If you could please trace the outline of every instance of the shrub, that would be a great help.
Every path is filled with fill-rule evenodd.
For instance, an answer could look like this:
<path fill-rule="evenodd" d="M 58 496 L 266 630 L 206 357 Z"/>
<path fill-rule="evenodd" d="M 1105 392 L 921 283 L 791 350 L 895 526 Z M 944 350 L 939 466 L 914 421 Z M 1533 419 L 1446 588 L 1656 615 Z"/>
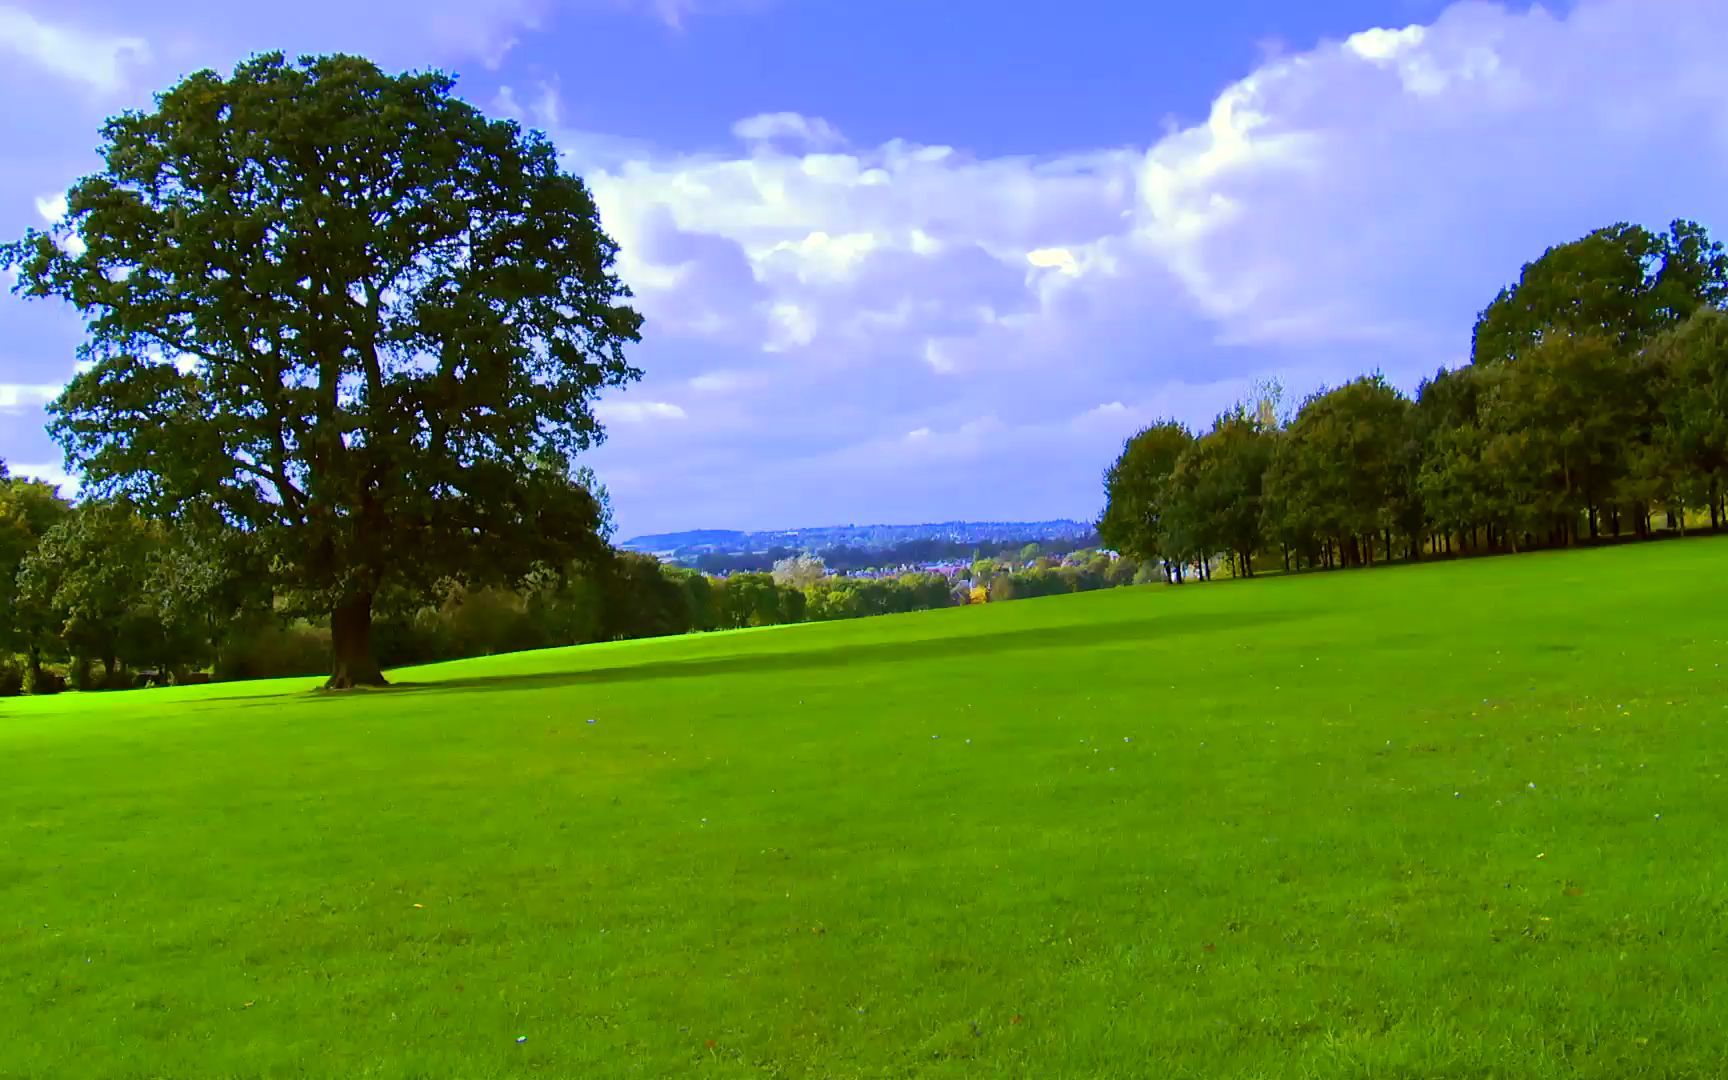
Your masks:
<path fill-rule="evenodd" d="M 302 620 L 285 625 L 270 617 L 234 632 L 225 643 L 216 663 L 214 675 L 219 680 L 266 678 L 322 674 L 328 671 L 330 662 L 330 636 L 328 628 L 313 626 Z"/>

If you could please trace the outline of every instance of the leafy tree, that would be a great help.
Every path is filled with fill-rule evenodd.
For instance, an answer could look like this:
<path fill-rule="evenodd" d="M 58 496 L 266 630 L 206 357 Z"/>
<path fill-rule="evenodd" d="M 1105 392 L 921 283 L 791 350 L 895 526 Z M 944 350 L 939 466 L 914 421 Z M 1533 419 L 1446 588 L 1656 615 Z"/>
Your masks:
<path fill-rule="evenodd" d="M 1505 363 L 1518 359 L 1549 337 L 1577 333 L 1603 337 L 1616 346 L 1633 347 L 1688 316 L 1700 306 L 1719 305 L 1728 294 L 1728 254 L 1696 223 L 1677 219 L 1665 235 L 1623 223 L 1600 229 L 1577 241 L 1554 247 L 1524 267 L 1517 283 L 1502 290 L 1478 318 L 1473 337 L 1473 361 L 1479 364 Z"/>
<path fill-rule="evenodd" d="M 1169 541 L 1164 519 L 1171 495 L 1170 480 L 1181 457 L 1194 444 L 1194 437 L 1182 424 L 1169 420 L 1151 425 L 1126 441 L 1120 455 L 1105 473 L 1106 506 L 1097 526 L 1101 540 L 1113 549 L 1142 560 L 1162 560 L 1166 565 L 1166 577 L 1171 577 L 1170 563 L 1182 556 Z"/>
<path fill-rule="evenodd" d="M 1656 380 L 1660 427 L 1659 452 L 1664 467 L 1695 489 L 1692 502 L 1708 505 L 1713 528 L 1721 526 L 1723 497 L 1728 488 L 1728 315 L 1714 308 L 1701 308 L 1687 320 L 1654 340 L 1647 355 L 1648 371 Z"/>
<path fill-rule="evenodd" d="M 1480 456 L 1479 403 L 1483 369 L 1467 366 L 1454 369 L 1441 369 L 1418 386 L 1413 423 L 1418 457 L 1415 485 L 1427 525 L 1438 534 L 1435 539 L 1440 550 L 1451 552 L 1454 533 L 1462 549 L 1465 537 L 1484 520 Z"/>
<path fill-rule="evenodd" d="M 105 686 L 120 687 L 122 644 L 129 645 L 133 656 L 148 650 L 153 635 L 146 583 L 151 571 L 150 561 L 161 542 L 160 534 L 124 500 L 86 501 L 44 535 L 37 548 L 24 561 L 18 578 L 25 602 L 51 613 L 53 630 L 75 656 L 103 660 Z"/>
<path fill-rule="evenodd" d="M 559 564 L 596 545 L 601 515 L 593 495 L 570 480 L 566 461 L 602 437 L 591 407 L 597 392 L 638 377 L 622 353 L 641 326 L 612 267 L 616 251 L 582 182 L 560 171 L 552 144 L 510 122 L 491 121 L 452 94 L 453 79 L 438 73 L 387 75 L 362 58 L 265 55 L 242 62 L 229 79 L 202 70 L 158 97 L 154 110 L 117 116 L 104 127 L 104 170 L 73 185 L 63 223 L 4 249 L 24 295 L 67 298 L 85 315 L 89 369 L 51 406 L 54 432 L 95 496 L 129 495 L 164 518 L 186 505 L 209 505 L 250 533 L 286 603 L 331 619 L 333 688 L 384 682 L 370 647 L 374 604 L 381 596 L 428 597 L 438 582 L 515 583 L 538 564 Z"/>
<path fill-rule="evenodd" d="M 712 579 L 695 570 L 683 567 L 663 566 L 663 572 L 685 591 L 690 617 L 690 629 L 698 631 L 711 631 L 718 628 L 720 616 L 717 605 L 716 593 Z"/>
<path fill-rule="evenodd" d="M 1179 458 L 1170 480 L 1170 497 L 1162 518 L 1163 543 L 1179 560 L 1204 562 L 1214 554 L 1226 551 L 1235 565 L 1238 576 L 1253 576 L 1252 557 L 1261 546 L 1263 534 L 1262 511 L 1263 482 L 1273 454 L 1275 432 L 1264 427 L 1251 410 L 1240 408 L 1217 418 L 1213 427 Z"/>
<path fill-rule="evenodd" d="M 1599 510 L 1612 499 L 1615 482 L 1625 469 L 1625 448 L 1636 441 L 1643 412 L 1644 389 L 1629 355 L 1605 334 L 1548 337 L 1525 352 L 1518 362 L 1489 371 L 1481 407 L 1485 460 L 1501 480 L 1512 505 L 1502 508 L 1518 530 L 1568 543 L 1576 539 L 1579 516 L 1586 514 L 1592 536 L 1597 532 Z"/>
<path fill-rule="evenodd" d="M 54 631 L 52 612 L 40 599 L 21 590 L 20 570 L 45 537 L 71 514 L 71 507 L 51 484 L 11 477 L 0 460 L 0 648 L 21 650 L 28 657 L 24 688 L 31 692 L 41 685 L 43 648 L 51 642 Z"/>
<path fill-rule="evenodd" d="M 678 582 L 667 576 L 657 558 L 641 553 L 622 551 L 613 559 L 604 575 L 604 619 L 607 637 L 613 640 L 671 635 L 688 632 L 692 626 L 690 593 Z"/>
<path fill-rule="evenodd" d="M 270 612 L 271 604 L 267 568 L 260 563 L 247 535 L 207 515 L 188 513 L 161 531 L 162 543 L 150 560 L 150 573 L 145 582 L 149 602 L 163 630 L 168 648 L 154 659 L 171 671 L 177 661 L 215 659 L 236 631 Z"/>
<path fill-rule="evenodd" d="M 728 628 L 775 625 L 783 621 L 781 591 L 770 574 L 755 572 L 747 572 L 732 575 L 723 581 L 718 590 L 718 604 L 721 625 Z"/>
<path fill-rule="evenodd" d="M 1415 434 L 1412 403 L 1378 375 L 1360 377 L 1336 389 L 1315 394 L 1304 403 L 1272 454 L 1263 492 L 1267 529 L 1312 556 L 1316 540 L 1337 544 L 1346 564 L 1372 562 L 1375 539 L 1385 537 L 1388 559 L 1392 529 L 1407 537 L 1420 529 L 1420 515 L 1414 511 L 1413 471 Z"/>

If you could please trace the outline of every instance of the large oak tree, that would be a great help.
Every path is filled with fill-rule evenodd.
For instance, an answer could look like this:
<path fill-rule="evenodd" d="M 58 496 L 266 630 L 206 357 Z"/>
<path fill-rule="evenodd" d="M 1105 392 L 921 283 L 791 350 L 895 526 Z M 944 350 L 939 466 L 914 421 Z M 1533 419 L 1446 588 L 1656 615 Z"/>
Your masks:
<path fill-rule="evenodd" d="M 453 95 L 453 79 L 437 73 L 390 74 L 348 55 L 287 60 L 277 53 L 244 61 L 229 78 L 199 71 L 158 97 L 153 110 L 123 114 L 104 126 L 104 169 L 70 188 L 65 220 L 4 250 L 25 295 L 65 297 L 85 316 L 89 366 L 52 406 L 54 431 L 94 495 L 125 495 L 163 516 L 189 505 L 215 510 L 251 537 L 281 595 L 332 620 L 334 688 L 383 682 L 370 645 L 373 610 L 380 597 L 420 595 L 441 579 L 508 581 L 597 545 L 598 507 L 568 475 L 568 459 L 602 437 L 591 407 L 596 393 L 639 377 L 623 355 L 641 325 L 613 268 L 616 250 L 582 181 L 562 170 L 546 138 L 485 116 Z"/>

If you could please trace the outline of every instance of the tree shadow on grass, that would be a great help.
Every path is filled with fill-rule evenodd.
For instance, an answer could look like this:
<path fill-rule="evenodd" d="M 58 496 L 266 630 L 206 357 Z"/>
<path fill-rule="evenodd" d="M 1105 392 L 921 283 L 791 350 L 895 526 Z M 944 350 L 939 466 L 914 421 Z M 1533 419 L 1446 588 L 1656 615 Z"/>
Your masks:
<path fill-rule="evenodd" d="M 395 682 L 385 687 L 333 692 L 317 689 L 203 698 L 198 703 L 237 708 L 275 706 L 285 698 L 330 702 L 428 692 L 460 693 L 474 691 L 535 690 L 685 678 L 841 669 L 853 664 L 974 658 L 1013 652 L 1043 652 L 1113 644 L 1144 643 L 1190 635 L 1257 629 L 1303 617 L 1287 612 L 1274 610 L 1248 613 L 1185 613 L 1062 626 L 1031 627 L 973 634 L 855 643 L 842 642 L 817 648 L 762 649 L 682 659 L 670 659 L 559 671 L 462 677 L 440 680 Z"/>
<path fill-rule="evenodd" d="M 947 660 L 1013 652 L 1062 650 L 1100 645 L 1148 642 L 1187 635 L 1257 628 L 1294 618 L 1286 612 L 1190 614 L 1052 627 L 1038 627 L 945 637 L 837 644 L 813 649 L 762 650 L 684 659 L 672 659 L 568 671 L 480 676 L 434 681 L 396 683 L 384 693 L 526 690 L 738 674 L 764 674 L 831 669 L 886 662 Z"/>

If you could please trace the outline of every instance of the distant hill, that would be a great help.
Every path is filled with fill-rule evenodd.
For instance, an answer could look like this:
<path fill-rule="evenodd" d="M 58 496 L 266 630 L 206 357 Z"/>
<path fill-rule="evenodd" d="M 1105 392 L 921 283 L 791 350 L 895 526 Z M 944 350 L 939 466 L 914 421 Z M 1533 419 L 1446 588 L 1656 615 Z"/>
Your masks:
<path fill-rule="evenodd" d="M 1072 539 L 1092 535 L 1093 525 L 1066 519 L 1032 522 L 950 522 L 901 525 L 846 525 L 751 532 L 724 530 L 700 530 L 636 536 L 619 544 L 625 549 L 671 556 L 689 556 L 707 554 L 746 554 L 778 548 L 816 552 L 838 548 L 882 549 L 918 540 L 940 540 L 963 544 Z"/>

